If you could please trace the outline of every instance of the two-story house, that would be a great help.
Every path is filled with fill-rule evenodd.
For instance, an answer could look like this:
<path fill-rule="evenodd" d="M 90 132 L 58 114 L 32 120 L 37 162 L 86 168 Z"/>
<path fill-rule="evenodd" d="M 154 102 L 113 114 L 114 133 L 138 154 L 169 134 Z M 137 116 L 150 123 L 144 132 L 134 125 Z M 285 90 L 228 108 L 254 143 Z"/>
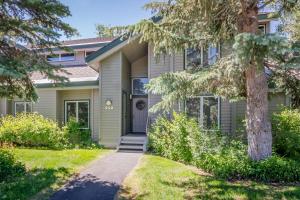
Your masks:
<path fill-rule="evenodd" d="M 99 38 L 67 41 L 62 44 L 74 50 L 74 52 L 64 52 L 54 49 L 54 55 L 45 55 L 50 63 L 57 65 L 61 64 L 69 74 L 61 74 L 68 77 L 70 82 L 63 87 L 56 86 L 50 81 L 36 73 L 32 78 L 36 85 L 39 97 L 36 103 L 28 102 L 18 99 L 10 101 L 5 99 L 0 100 L 0 114 L 14 114 L 18 112 L 37 112 L 62 124 L 68 121 L 69 117 L 75 117 L 81 124 L 82 128 L 87 128 L 91 130 L 93 139 L 108 147 L 119 147 L 125 149 L 145 149 L 146 134 L 147 124 L 155 119 L 156 113 L 149 113 L 149 108 L 160 101 L 160 97 L 155 95 L 146 93 L 144 86 L 151 79 L 157 77 L 163 73 L 181 71 L 197 64 L 213 63 L 219 55 L 226 52 L 226 48 L 219 45 L 198 51 L 188 50 L 172 55 L 166 55 L 155 58 L 151 44 L 145 43 L 140 43 L 138 37 L 127 39 L 118 38 L 111 41 Z M 196 117 L 202 127 L 218 127 L 224 132 L 233 134 L 242 127 L 242 120 L 245 116 L 245 102 L 241 101 L 233 103 L 215 96 L 206 94 L 205 96 L 200 96 L 186 103 L 186 108 L 192 116 Z M 269 109 L 271 113 L 278 110 L 281 105 L 289 105 L 290 99 L 283 94 L 278 93 L 270 98 Z M 274 19 L 269 19 L 262 13 L 260 17 L 260 24 L 259 28 L 263 33 L 275 32 L 278 22 Z"/>

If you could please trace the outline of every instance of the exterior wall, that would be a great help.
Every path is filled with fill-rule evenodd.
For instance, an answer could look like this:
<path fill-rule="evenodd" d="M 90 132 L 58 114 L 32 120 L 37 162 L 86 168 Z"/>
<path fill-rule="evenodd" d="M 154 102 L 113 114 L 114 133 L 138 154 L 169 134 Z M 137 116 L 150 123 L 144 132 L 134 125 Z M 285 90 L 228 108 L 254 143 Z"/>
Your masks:
<path fill-rule="evenodd" d="M 246 102 L 244 101 L 238 101 L 240 102 L 231 103 L 233 108 L 232 111 L 232 126 L 233 124 L 231 131 L 234 135 L 237 132 L 243 132 L 244 130 L 244 124 L 243 120 L 245 119 L 246 109 Z M 289 104 L 288 98 L 285 94 L 281 93 L 273 95 L 270 95 L 269 100 L 269 117 L 271 118 L 272 113 L 279 112 L 282 106 L 288 106 Z"/>
<path fill-rule="evenodd" d="M 221 99 L 220 106 L 220 129 L 223 131 L 221 132 L 230 133 L 231 131 L 232 123 L 231 118 L 232 110 L 232 106 L 228 100 L 225 100 Z"/>
<path fill-rule="evenodd" d="M 131 68 L 131 77 L 148 77 L 148 58 L 149 57 L 145 56 L 141 58 L 132 63 Z"/>
<path fill-rule="evenodd" d="M 7 100 L 5 98 L 1 98 L 3 99 L 0 99 L 0 116 L 6 115 L 7 113 Z"/>
<path fill-rule="evenodd" d="M 57 96 L 57 94 L 56 90 L 37 90 L 38 95 L 39 97 L 37 102 L 33 104 L 33 111 L 39 113 L 47 118 L 51 119 L 56 120 L 57 114 L 56 109 L 58 105 L 56 100 Z"/>
<path fill-rule="evenodd" d="M 121 52 L 117 52 L 101 62 L 99 71 L 100 75 L 100 136 L 100 143 L 106 146 L 110 147 L 114 147 L 118 144 L 121 133 L 121 123 L 122 125 L 121 116 L 121 74 L 122 54 Z M 104 104 L 106 100 L 112 100 L 113 107 L 108 107 Z"/>

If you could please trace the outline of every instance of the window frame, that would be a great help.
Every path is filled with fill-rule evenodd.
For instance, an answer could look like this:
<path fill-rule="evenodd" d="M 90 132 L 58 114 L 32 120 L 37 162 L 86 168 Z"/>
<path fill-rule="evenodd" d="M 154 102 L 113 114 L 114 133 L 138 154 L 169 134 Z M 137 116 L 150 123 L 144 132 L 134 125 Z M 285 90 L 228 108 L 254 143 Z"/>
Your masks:
<path fill-rule="evenodd" d="M 134 77 L 133 79 L 132 77 L 131 84 L 131 94 L 135 96 L 143 96 L 148 95 L 147 91 L 145 91 L 145 94 L 134 94 L 134 83 L 133 85 L 134 81 L 134 80 L 139 79 L 147 79 L 147 80 L 149 84 L 149 78 L 147 77 Z"/>
<path fill-rule="evenodd" d="M 67 51 L 66 53 L 62 53 L 52 54 L 47 54 L 46 56 L 46 60 L 49 62 L 64 62 L 75 61 L 76 59 L 76 53 L 74 52 L 70 52 L 68 53 Z M 74 58 L 73 59 L 63 60 L 62 59 L 62 55 L 65 54 L 74 54 Z M 48 61 L 48 56 L 52 56 L 50 55 L 58 55 L 58 60 L 53 61 L 49 60 Z"/>
<path fill-rule="evenodd" d="M 97 51 L 85 51 L 85 57 L 90 56 L 86 54 L 91 53 L 90 55 L 94 53 L 95 52 Z"/>
<path fill-rule="evenodd" d="M 204 112 L 203 106 L 204 104 L 204 98 L 209 98 L 213 97 L 213 98 L 217 99 L 218 103 L 217 104 L 218 108 L 218 112 L 217 117 L 218 117 L 217 124 L 218 124 L 217 126 L 219 130 L 221 126 L 221 98 L 217 96 L 211 95 L 203 95 L 199 96 L 192 97 L 194 98 L 199 98 L 200 100 L 200 115 L 198 119 L 197 117 L 197 122 L 198 122 L 200 127 L 203 128 Z M 186 107 L 185 109 L 186 114 L 187 112 L 187 106 L 184 106 Z M 213 129 L 204 129 L 207 130 L 215 130 Z M 184 104 L 186 105 L 186 103 Z"/>
<path fill-rule="evenodd" d="M 32 113 L 33 111 L 33 109 L 32 104 L 33 106 L 32 102 L 28 101 L 14 101 L 14 114 L 16 117 L 17 113 L 18 113 Z M 24 106 L 24 111 L 20 112 L 16 112 L 16 108 L 17 104 L 23 104 Z M 27 104 L 30 104 L 30 111 L 28 112 L 27 111 Z"/>
<path fill-rule="evenodd" d="M 184 65 L 184 69 L 188 69 L 187 63 L 188 65 L 187 59 L 188 61 L 187 49 L 185 49 L 184 52 L 184 61 L 185 59 Z M 204 49 L 202 45 L 200 51 L 201 53 L 200 62 L 202 66 L 204 62 L 204 55 L 203 55 L 205 51 L 204 50 Z M 217 44 L 216 45 L 217 50 L 218 48 L 217 58 L 218 60 L 221 56 L 221 44 L 219 43 Z M 210 45 L 209 46 L 207 49 L 207 53 L 208 61 L 209 64 L 209 60 L 211 56 L 210 53 L 210 48 L 214 46 Z M 209 65 L 211 65 L 210 63 Z"/>
<path fill-rule="evenodd" d="M 262 27 L 264 28 L 264 30 L 263 34 L 266 34 L 267 32 L 267 24 L 259 24 L 258 27 L 258 30 L 261 30 L 259 28 Z"/>
<path fill-rule="evenodd" d="M 61 62 L 65 62 L 72 61 L 76 60 L 76 56 L 75 52 L 72 52 L 68 53 L 63 53 L 59 54 L 60 56 L 59 55 L 60 61 Z M 62 57 L 64 56 L 61 56 L 65 54 L 73 54 L 74 55 L 72 59 L 62 60 Z"/>
<path fill-rule="evenodd" d="M 91 113 L 90 108 L 90 100 L 88 99 L 84 100 L 65 100 L 64 103 L 64 122 L 66 125 L 67 121 L 67 103 L 76 103 L 76 109 L 75 107 L 76 115 L 76 122 L 78 122 L 78 104 L 81 102 L 88 103 L 88 127 L 82 127 L 79 129 L 86 129 L 86 130 L 90 129 L 90 117 Z"/>

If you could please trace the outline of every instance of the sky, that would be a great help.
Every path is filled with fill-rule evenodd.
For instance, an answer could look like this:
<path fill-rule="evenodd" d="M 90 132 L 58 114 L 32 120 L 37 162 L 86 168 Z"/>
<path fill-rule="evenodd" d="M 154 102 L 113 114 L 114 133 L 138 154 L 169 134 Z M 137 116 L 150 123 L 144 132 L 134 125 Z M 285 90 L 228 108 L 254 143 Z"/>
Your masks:
<path fill-rule="evenodd" d="M 61 0 L 62 3 L 68 6 L 72 14 L 72 16 L 64 19 L 64 21 L 68 23 L 73 27 L 77 29 L 80 35 L 72 38 L 72 39 L 85 38 L 96 37 L 96 33 L 95 24 L 114 25 L 126 25 L 133 24 L 137 22 L 142 19 L 148 18 L 151 16 L 151 12 L 147 11 L 142 8 L 144 4 L 150 2 L 150 0 Z"/>

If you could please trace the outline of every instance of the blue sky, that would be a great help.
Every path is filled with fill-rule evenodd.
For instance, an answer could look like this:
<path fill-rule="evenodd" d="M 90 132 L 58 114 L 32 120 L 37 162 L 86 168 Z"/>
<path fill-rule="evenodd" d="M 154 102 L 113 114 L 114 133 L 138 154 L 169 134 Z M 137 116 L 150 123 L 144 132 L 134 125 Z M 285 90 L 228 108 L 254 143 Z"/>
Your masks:
<path fill-rule="evenodd" d="M 72 38 L 74 39 L 81 38 L 96 37 L 95 24 L 116 25 L 126 25 L 135 23 L 142 19 L 148 18 L 151 16 L 151 12 L 147 11 L 142 8 L 144 4 L 150 2 L 150 0 L 61 0 L 62 3 L 68 6 L 72 14 L 72 17 L 66 18 L 65 21 L 78 30 L 80 34 L 80 36 Z"/>

